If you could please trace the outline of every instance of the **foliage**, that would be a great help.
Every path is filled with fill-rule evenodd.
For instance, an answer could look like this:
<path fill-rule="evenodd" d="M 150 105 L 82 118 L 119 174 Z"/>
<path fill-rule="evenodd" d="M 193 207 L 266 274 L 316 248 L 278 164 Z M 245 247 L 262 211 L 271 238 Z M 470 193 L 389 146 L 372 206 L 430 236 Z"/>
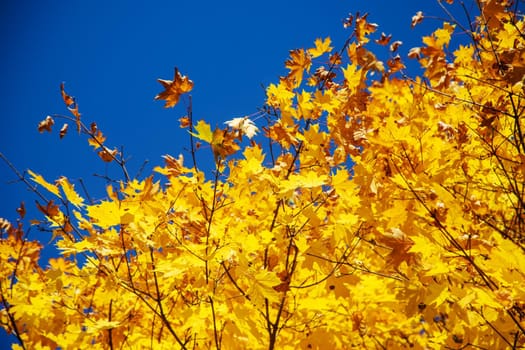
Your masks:
<path fill-rule="evenodd" d="M 330 38 L 316 40 L 314 47 L 292 51 L 286 64 L 289 74 L 267 88 L 264 135 L 259 139 L 254 121 L 247 117 L 234 119 L 215 131 L 204 121 L 192 122 L 191 109 L 180 125 L 190 129 L 192 166 L 185 165 L 183 157 L 165 156 L 165 165 L 155 169 L 166 181 L 130 179 L 117 149 L 110 149 L 96 123 L 86 128 L 73 98 L 62 89 L 62 97 L 74 116 L 47 117 L 38 128 L 50 132 L 56 118 L 71 119 L 104 161 L 117 162 L 125 173 L 119 186 L 108 186 L 106 199 L 92 205 L 82 198 L 65 176 L 52 183 L 30 170 L 31 181 L 43 187 L 53 199 L 33 188 L 41 197 L 40 208 L 48 226 L 52 229 L 62 255 L 43 268 L 37 264 L 41 244 L 27 239 L 23 225 L 1 221 L 0 264 L 1 324 L 21 341 L 13 349 L 144 348 L 235 348 L 472 348 L 485 349 L 520 348 L 525 346 L 525 162 L 524 120 L 525 22 L 512 5 L 496 0 L 479 1 L 480 13 L 467 28 L 453 18 L 424 39 L 422 47 L 411 49 L 409 56 L 419 61 L 424 73 L 414 79 L 404 74 L 404 60 L 395 52 L 402 43 L 384 34 L 374 41 L 376 26 L 363 15 L 350 16 L 344 23 L 353 32 L 340 51 L 334 53 Z M 167 101 L 166 107 L 173 106 L 194 84 L 176 70 L 174 81 L 159 80 L 167 90 L 156 97 Z M 196 153 L 205 151 L 208 143 L 214 155 L 215 170 L 208 179 L 198 166 Z M 390 47 L 390 57 L 385 64 L 368 49 L 375 45 Z M 452 52 L 450 41 L 458 30 L 471 39 Z M 419 12 L 413 19 L 414 26 L 426 18 Z"/>

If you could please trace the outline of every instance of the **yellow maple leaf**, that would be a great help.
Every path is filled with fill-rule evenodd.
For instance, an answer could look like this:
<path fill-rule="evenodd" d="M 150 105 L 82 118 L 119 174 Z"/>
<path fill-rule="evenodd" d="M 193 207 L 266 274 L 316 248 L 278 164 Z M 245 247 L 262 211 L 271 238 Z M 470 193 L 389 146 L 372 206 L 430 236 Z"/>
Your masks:
<path fill-rule="evenodd" d="M 55 195 L 60 198 L 62 198 L 60 194 L 59 190 L 57 186 L 46 181 L 41 175 L 37 174 L 32 171 L 28 169 L 28 173 L 30 174 L 32 180 L 38 184 L 42 186 L 47 190 Z"/>
<path fill-rule="evenodd" d="M 251 279 L 252 283 L 249 290 L 249 294 L 255 304 L 262 304 L 265 298 L 271 303 L 275 302 L 279 302 L 280 298 L 280 293 L 273 288 L 281 284 L 280 278 L 273 272 L 265 270 L 263 270 L 254 274 Z"/>
<path fill-rule="evenodd" d="M 184 76 L 179 72 L 177 67 L 175 67 L 175 72 L 173 80 L 168 80 L 158 79 L 158 82 L 162 84 L 165 89 L 166 90 L 155 96 L 155 100 L 165 100 L 166 102 L 164 107 L 167 108 L 175 106 L 178 102 L 182 94 L 190 92 L 192 90 L 194 83 L 188 77 Z"/>
<path fill-rule="evenodd" d="M 92 325 L 87 327 L 87 332 L 98 332 L 102 330 L 106 330 L 116 328 L 120 326 L 121 322 L 117 321 L 111 321 L 103 319 L 99 320 L 98 320 Z"/>
<path fill-rule="evenodd" d="M 447 45 L 448 47 L 448 42 L 449 44 L 451 38 L 451 34 L 453 33 L 455 26 L 445 22 L 443 28 L 435 31 L 434 34 L 435 35 L 437 40 L 436 43 L 439 46 Z"/>
<path fill-rule="evenodd" d="M 269 85 L 266 92 L 267 96 L 267 103 L 272 106 L 283 110 L 290 107 L 288 107 L 295 96 L 295 94 L 288 89 L 286 85 L 281 82 L 277 85 L 273 84 L 273 83 Z"/>
<path fill-rule="evenodd" d="M 79 207 L 83 205 L 84 199 L 80 196 L 78 194 L 75 190 L 73 185 L 70 183 L 66 177 L 62 177 L 56 181 L 59 183 L 68 201 L 70 202 L 77 207 Z"/>
<path fill-rule="evenodd" d="M 105 201 L 97 205 L 89 206 L 87 209 L 88 216 L 93 219 L 93 220 L 99 227 L 104 228 L 108 228 L 117 225 L 121 223 L 121 219 L 119 207 L 118 203 L 111 201 Z"/>
<path fill-rule="evenodd" d="M 358 88 L 361 83 L 362 79 L 362 74 L 361 69 L 357 69 L 357 65 L 353 64 L 349 64 L 346 68 L 343 68 L 343 74 L 345 79 L 345 83 L 348 88 L 352 91 L 354 91 Z"/>
<path fill-rule="evenodd" d="M 88 140 L 89 145 L 93 147 L 94 147 L 95 150 L 102 146 L 103 145 L 106 139 L 106 138 L 102 133 L 100 130 L 96 130 L 96 131 Z"/>
<path fill-rule="evenodd" d="M 206 142 L 211 144 L 213 139 L 213 134 L 211 128 L 209 124 L 202 120 L 200 120 L 194 128 L 194 130 L 198 132 L 196 133 L 190 132 L 193 136 Z"/>
<path fill-rule="evenodd" d="M 308 49 L 308 53 L 314 58 L 318 57 L 324 54 L 332 51 L 333 47 L 330 46 L 332 40 L 328 37 L 323 40 L 323 39 L 319 38 L 315 40 L 315 47 L 313 48 Z"/>

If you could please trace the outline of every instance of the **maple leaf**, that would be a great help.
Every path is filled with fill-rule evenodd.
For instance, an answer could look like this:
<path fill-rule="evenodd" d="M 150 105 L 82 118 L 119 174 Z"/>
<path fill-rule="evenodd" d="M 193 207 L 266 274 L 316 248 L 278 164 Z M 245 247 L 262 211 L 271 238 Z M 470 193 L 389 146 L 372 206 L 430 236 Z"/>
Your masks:
<path fill-rule="evenodd" d="M 216 128 L 213 133 L 212 138 L 211 145 L 212 149 L 216 162 L 220 156 L 223 159 L 228 156 L 234 153 L 240 149 L 239 145 L 235 142 L 236 138 L 235 134 L 222 129 Z"/>
<path fill-rule="evenodd" d="M 57 182 L 61 187 L 68 201 L 74 205 L 74 206 L 78 207 L 82 206 L 84 199 L 78 195 L 74 188 L 74 184 L 73 186 L 66 177 L 62 177 L 57 180 Z"/>
<path fill-rule="evenodd" d="M 414 245 L 414 241 L 409 238 L 405 233 L 398 228 L 391 228 L 389 233 L 383 235 L 377 240 L 381 243 L 392 249 L 388 257 L 389 265 L 390 263 L 393 268 L 397 268 L 404 260 L 408 263 L 414 261 L 414 255 L 409 252 L 411 247 Z"/>
<path fill-rule="evenodd" d="M 263 128 L 267 133 L 269 137 L 281 143 L 284 147 L 288 147 L 291 145 L 297 145 L 299 141 L 295 135 L 296 131 L 297 131 L 295 127 L 290 127 L 283 125 L 280 121 L 269 128 Z"/>
<path fill-rule="evenodd" d="M 103 145 L 106 139 L 106 138 L 102 133 L 100 130 L 96 129 L 96 124 L 94 130 L 92 127 L 92 132 L 91 136 L 88 140 L 88 144 L 94 148 L 95 150 L 102 146 Z"/>
<path fill-rule="evenodd" d="M 165 162 L 165 167 L 163 168 L 157 166 L 153 169 L 156 171 L 163 174 L 173 176 L 177 176 L 189 170 L 183 166 L 184 158 L 180 153 L 177 159 L 169 155 L 162 156 Z"/>
<path fill-rule="evenodd" d="M 382 31 L 380 39 L 376 39 L 375 42 L 380 45 L 388 45 L 392 37 L 392 35 L 388 35 L 388 36 L 383 32 Z M 392 51 L 394 51 L 393 49 Z"/>
<path fill-rule="evenodd" d="M 343 68 L 343 72 L 345 80 L 345 85 L 352 91 L 356 89 L 358 89 L 361 84 L 363 75 L 363 71 L 354 64 L 350 64 L 345 68 Z"/>
<path fill-rule="evenodd" d="M 235 130 L 238 130 L 244 134 L 250 139 L 256 134 L 259 130 L 251 120 L 246 116 L 244 117 L 235 118 L 233 119 L 224 123 L 228 125 L 228 126 Z"/>
<path fill-rule="evenodd" d="M 104 201 L 99 204 L 93 205 L 88 207 L 87 212 L 88 216 L 93 219 L 93 222 L 97 225 L 102 228 L 108 228 L 112 226 L 117 225 L 121 223 L 121 211 L 117 202 L 111 201 Z"/>
<path fill-rule="evenodd" d="M 46 181 L 41 175 L 37 174 L 32 171 L 28 169 L 27 171 L 31 177 L 31 180 L 42 186 L 47 190 L 52 193 L 56 196 L 60 198 L 61 198 L 58 187 L 57 186 Z"/>
<path fill-rule="evenodd" d="M 402 63 L 401 58 L 399 55 L 397 55 L 387 61 L 387 66 L 388 64 L 390 73 L 393 73 L 405 68 L 405 65 Z"/>
<path fill-rule="evenodd" d="M 280 298 L 280 293 L 274 288 L 281 285 L 281 280 L 275 273 L 268 271 L 263 270 L 256 273 L 250 277 L 252 283 L 249 290 L 252 301 L 257 304 L 262 304 L 266 298 L 270 303 L 278 302 Z"/>
<path fill-rule="evenodd" d="M 303 49 L 298 49 L 290 51 L 290 58 L 286 61 L 285 65 L 290 71 L 287 78 L 291 79 L 293 86 L 300 86 L 303 78 L 303 74 L 305 70 L 308 71 L 311 65 L 311 58 L 309 54 Z"/>
<path fill-rule="evenodd" d="M 108 148 L 105 146 L 104 145 L 102 150 L 98 152 L 99 157 L 105 162 L 110 162 L 114 160 L 118 152 L 116 148 L 112 150 Z"/>
<path fill-rule="evenodd" d="M 308 52 L 311 56 L 313 58 L 319 57 L 325 53 L 331 52 L 333 48 L 330 45 L 332 40 L 328 37 L 323 40 L 323 39 L 319 38 L 315 40 L 315 47 L 313 48 L 308 49 Z"/>
<path fill-rule="evenodd" d="M 375 32 L 378 26 L 377 24 L 373 23 L 369 23 L 367 20 L 367 14 L 364 15 L 356 19 L 356 23 L 355 32 L 357 41 L 361 44 L 365 44 L 369 41 L 368 37 L 370 34 Z"/>
<path fill-rule="evenodd" d="M 206 142 L 211 144 L 213 139 L 213 134 L 211 128 L 209 124 L 202 120 L 200 120 L 194 128 L 197 132 L 197 133 L 190 132 L 191 135 Z"/>
<path fill-rule="evenodd" d="M 239 149 L 239 145 L 235 143 L 236 135 L 232 132 L 217 128 L 212 132 L 210 125 L 201 120 L 194 128 L 198 133 L 189 132 L 194 136 L 210 144 L 216 161 L 220 158 L 219 157 L 223 158 L 234 153 Z M 241 121 L 237 121 L 237 123 L 232 122 L 232 126 L 240 126 Z M 251 131 L 252 126 L 248 125 L 249 131 Z"/>
<path fill-rule="evenodd" d="M 59 207 L 55 204 L 53 200 L 48 201 L 48 202 L 45 207 L 43 206 L 37 201 L 36 202 L 37 207 L 42 213 L 50 218 L 53 218 L 59 215 L 60 213 Z"/>
<path fill-rule="evenodd" d="M 455 25 L 452 25 L 446 22 L 445 22 L 443 26 L 443 28 L 437 29 L 434 33 L 435 38 L 436 36 L 436 46 L 440 47 L 444 45 L 448 46 L 449 41 L 450 43 L 451 35 L 455 29 Z"/>
<path fill-rule="evenodd" d="M 179 71 L 177 67 L 175 67 L 174 79 L 170 80 L 158 79 L 158 82 L 162 84 L 165 90 L 159 94 L 155 96 L 155 100 L 165 100 L 166 102 L 164 107 L 166 108 L 173 107 L 177 104 L 182 94 L 190 92 L 192 90 L 194 83 L 187 77 L 182 75 Z"/>

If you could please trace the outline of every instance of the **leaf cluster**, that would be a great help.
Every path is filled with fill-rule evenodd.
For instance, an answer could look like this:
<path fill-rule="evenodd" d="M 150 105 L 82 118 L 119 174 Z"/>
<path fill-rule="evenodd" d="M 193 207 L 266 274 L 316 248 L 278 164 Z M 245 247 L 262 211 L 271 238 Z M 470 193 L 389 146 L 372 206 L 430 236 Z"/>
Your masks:
<path fill-rule="evenodd" d="M 164 180 L 129 178 L 117 150 L 106 152 L 124 171 L 124 181 L 107 188 L 107 199 L 89 205 L 64 176 L 53 183 L 30 171 L 31 179 L 54 197 L 39 206 L 62 254 L 44 267 L 38 265 L 39 243 L 28 239 L 21 220 L 16 225 L 0 220 L 0 318 L 2 326 L 16 335 L 21 343 L 13 348 L 167 348 L 225 348 L 276 349 L 317 348 L 516 349 L 525 347 L 525 158 L 524 123 L 525 21 L 510 3 L 488 0 L 477 2 L 479 13 L 464 26 L 452 16 L 407 55 L 420 63 L 424 73 L 416 78 L 406 75 L 404 60 L 397 52 L 402 43 L 383 33 L 373 41 L 377 26 L 360 14 L 348 16 L 343 26 L 352 33 L 336 53 L 329 38 L 316 40 L 313 48 L 293 50 L 285 64 L 289 72 L 267 88 L 267 102 L 257 119 L 266 121 L 262 136 L 257 136 L 258 128 L 250 117 L 235 118 L 214 130 L 204 121 L 193 122 L 191 107 L 180 126 L 189 128 L 193 166 L 185 165 L 183 157 L 164 156 L 165 164 L 154 169 Z M 194 85 L 176 70 L 174 81 L 160 80 L 166 91 L 158 95 L 170 108 Z M 61 89 L 78 131 L 88 134 L 91 146 L 105 150 L 105 138 L 96 127 L 85 128 L 74 100 Z M 208 176 L 199 169 L 195 154 L 207 150 L 199 142 L 210 145 L 216 169 Z M 386 63 L 378 59 L 371 47 L 385 47 L 390 56 Z M 451 50 L 453 36 L 460 30 L 469 39 Z M 47 117 L 38 129 L 50 131 L 55 119 Z M 420 12 L 412 20 L 413 27 L 427 18 Z"/>

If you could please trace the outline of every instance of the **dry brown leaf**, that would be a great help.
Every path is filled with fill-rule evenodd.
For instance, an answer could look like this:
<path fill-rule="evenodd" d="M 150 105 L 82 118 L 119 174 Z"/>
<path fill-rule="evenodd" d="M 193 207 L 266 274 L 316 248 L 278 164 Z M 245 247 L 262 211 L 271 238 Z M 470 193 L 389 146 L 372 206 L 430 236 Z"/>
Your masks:
<path fill-rule="evenodd" d="M 388 35 L 388 36 L 383 32 L 382 31 L 380 39 L 376 39 L 375 42 L 380 45 L 388 45 L 392 37 L 392 35 Z"/>
<path fill-rule="evenodd" d="M 180 124 L 180 128 L 185 128 L 189 127 L 190 123 L 190 120 L 188 116 L 184 116 L 179 119 Z"/>
<path fill-rule="evenodd" d="M 61 139 L 67 134 L 68 128 L 68 124 L 66 123 L 65 122 L 60 130 L 59 135 L 60 139 Z"/>
<path fill-rule="evenodd" d="M 47 116 L 46 119 L 42 120 L 38 125 L 38 131 L 41 133 L 45 131 L 51 132 L 52 130 L 52 126 L 54 125 L 54 121 L 52 117 L 51 116 Z"/>
<path fill-rule="evenodd" d="M 110 149 L 104 146 L 102 150 L 98 152 L 99 157 L 105 162 L 110 162 L 114 160 L 118 152 L 117 149 L 110 150 Z"/>
<path fill-rule="evenodd" d="M 399 47 L 400 46 L 402 45 L 402 41 L 394 41 L 390 46 L 390 50 L 391 52 L 395 52 Z"/>
<path fill-rule="evenodd" d="M 417 24 L 421 23 L 424 17 L 424 16 L 422 11 L 418 11 L 412 18 L 411 27 L 414 28 Z"/>
<path fill-rule="evenodd" d="M 24 202 L 21 202 L 19 208 L 16 209 L 16 210 L 20 216 L 21 220 L 22 219 L 25 217 L 26 211 Z"/>

